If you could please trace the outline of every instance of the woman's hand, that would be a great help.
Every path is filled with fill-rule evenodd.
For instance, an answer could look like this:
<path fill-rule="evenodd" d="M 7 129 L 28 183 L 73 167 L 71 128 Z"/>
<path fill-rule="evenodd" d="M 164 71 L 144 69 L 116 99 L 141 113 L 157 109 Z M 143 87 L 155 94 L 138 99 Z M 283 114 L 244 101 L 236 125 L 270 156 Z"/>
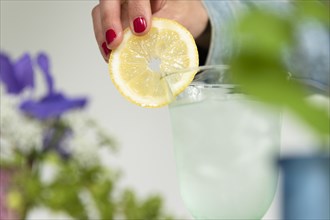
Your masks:
<path fill-rule="evenodd" d="M 111 50 L 119 46 L 122 41 L 123 35 L 123 30 L 127 27 L 129 27 L 135 35 L 143 35 L 147 33 L 151 26 L 152 16 L 166 18 L 175 20 L 187 28 L 191 33 L 195 39 L 201 35 L 207 26 L 208 20 L 208 15 L 201 1 L 202 0 L 194 0 L 190 1 L 186 0 L 100 0 L 100 3 L 92 10 L 92 14 L 95 36 L 101 52 L 107 63 Z"/>

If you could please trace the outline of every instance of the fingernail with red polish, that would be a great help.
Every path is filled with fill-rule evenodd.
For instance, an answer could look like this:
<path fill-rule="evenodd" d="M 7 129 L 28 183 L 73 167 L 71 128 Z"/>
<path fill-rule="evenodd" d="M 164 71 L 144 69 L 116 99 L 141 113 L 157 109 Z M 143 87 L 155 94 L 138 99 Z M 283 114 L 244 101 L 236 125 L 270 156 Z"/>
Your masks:
<path fill-rule="evenodd" d="M 134 19 L 133 24 L 134 30 L 136 33 L 140 33 L 144 32 L 147 26 L 146 21 L 143 17 L 138 17 Z"/>
<path fill-rule="evenodd" d="M 110 29 L 106 31 L 106 38 L 107 44 L 109 44 L 116 38 L 116 34 L 114 30 L 112 29 Z"/>
<path fill-rule="evenodd" d="M 109 55 L 111 51 L 107 46 L 106 42 L 103 42 L 102 47 L 103 50 L 106 56 L 108 56 Z"/>

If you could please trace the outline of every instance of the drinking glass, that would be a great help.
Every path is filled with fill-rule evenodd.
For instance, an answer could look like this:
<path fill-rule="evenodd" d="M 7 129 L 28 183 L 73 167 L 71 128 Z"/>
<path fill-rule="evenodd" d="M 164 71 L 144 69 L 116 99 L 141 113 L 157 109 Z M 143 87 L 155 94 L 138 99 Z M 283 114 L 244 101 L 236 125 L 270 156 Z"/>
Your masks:
<path fill-rule="evenodd" d="M 232 83 L 227 66 L 200 67 L 200 73 L 196 75 L 195 79 L 176 99 L 169 107 L 173 136 L 173 142 L 181 195 L 185 205 L 195 219 L 261 219 L 268 209 L 273 199 L 277 185 L 278 171 L 274 161 L 278 157 L 280 146 L 280 112 L 252 98 L 242 92 L 239 86 Z"/>

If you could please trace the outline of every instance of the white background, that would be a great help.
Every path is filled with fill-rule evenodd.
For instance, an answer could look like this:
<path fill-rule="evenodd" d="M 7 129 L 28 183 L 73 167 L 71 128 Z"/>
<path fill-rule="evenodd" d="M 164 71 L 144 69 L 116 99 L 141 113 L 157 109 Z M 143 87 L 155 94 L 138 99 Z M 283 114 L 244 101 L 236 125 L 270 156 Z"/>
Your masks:
<path fill-rule="evenodd" d="M 124 100 L 114 87 L 109 77 L 106 64 L 100 54 L 95 39 L 92 25 L 91 10 L 99 1 L 1 1 L 1 49 L 16 58 L 24 52 L 29 52 L 34 56 L 41 51 L 48 53 L 51 58 L 53 72 L 56 82 L 56 88 L 64 91 L 71 96 L 88 95 L 90 100 L 89 111 L 94 118 L 98 120 L 119 143 L 120 151 L 113 164 L 120 167 L 124 174 L 120 185 L 133 187 L 138 193 L 142 197 L 155 193 L 159 193 L 164 196 L 167 210 L 182 218 L 186 219 L 190 217 L 181 200 L 178 185 L 178 180 L 176 174 L 169 115 L 166 107 L 158 109 L 145 109 L 134 105 Z M 279 219 L 279 192 L 272 207 L 266 215 L 264 219 Z M 296 129 L 288 127 L 289 133 Z M 301 138 L 292 138 L 293 143 Z M 291 134 L 286 136 L 294 137 Z"/>

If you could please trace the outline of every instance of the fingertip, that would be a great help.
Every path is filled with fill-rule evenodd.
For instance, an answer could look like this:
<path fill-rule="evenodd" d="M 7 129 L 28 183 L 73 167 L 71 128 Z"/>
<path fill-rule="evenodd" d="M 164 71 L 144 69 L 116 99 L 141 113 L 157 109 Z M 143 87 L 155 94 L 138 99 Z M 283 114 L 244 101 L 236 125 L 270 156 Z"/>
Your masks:
<path fill-rule="evenodd" d="M 135 0 L 133 1 L 129 1 L 128 8 L 128 12 L 130 23 L 130 28 L 134 35 L 142 35 L 146 34 L 149 30 L 151 25 L 151 6 L 149 1 L 141 0 Z"/>
<path fill-rule="evenodd" d="M 117 35 L 115 30 L 111 28 L 107 30 L 106 29 L 105 36 L 105 37 L 107 45 L 109 45 L 110 46 L 112 42 L 116 39 Z"/>
<path fill-rule="evenodd" d="M 117 31 L 113 29 L 108 29 L 105 33 L 106 44 L 109 49 L 111 50 L 116 48 L 117 47 L 118 47 L 122 40 L 122 31 Z"/>
<path fill-rule="evenodd" d="M 103 42 L 101 46 L 102 47 L 103 53 L 105 56 L 105 57 L 109 56 L 111 51 L 107 46 L 106 42 Z"/>
<path fill-rule="evenodd" d="M 132 23 L 133 25 L 133 29 L 134 33 L 139 35 L 142 34 L 147 31 L 148 24 L 146 20 L 143 16 L 139 16 L 135 18 L 134 18 Z"/>
<path fill-rule="evenodd" d="M 108 60 L 110 56 L 111 51 L 112 50 L 108 48 L 106 42 L 103 42 L 101 46 L 100 45 L 101 49 L 102 55 L 106 63 L 107 62 L 108 64 Z"/>

